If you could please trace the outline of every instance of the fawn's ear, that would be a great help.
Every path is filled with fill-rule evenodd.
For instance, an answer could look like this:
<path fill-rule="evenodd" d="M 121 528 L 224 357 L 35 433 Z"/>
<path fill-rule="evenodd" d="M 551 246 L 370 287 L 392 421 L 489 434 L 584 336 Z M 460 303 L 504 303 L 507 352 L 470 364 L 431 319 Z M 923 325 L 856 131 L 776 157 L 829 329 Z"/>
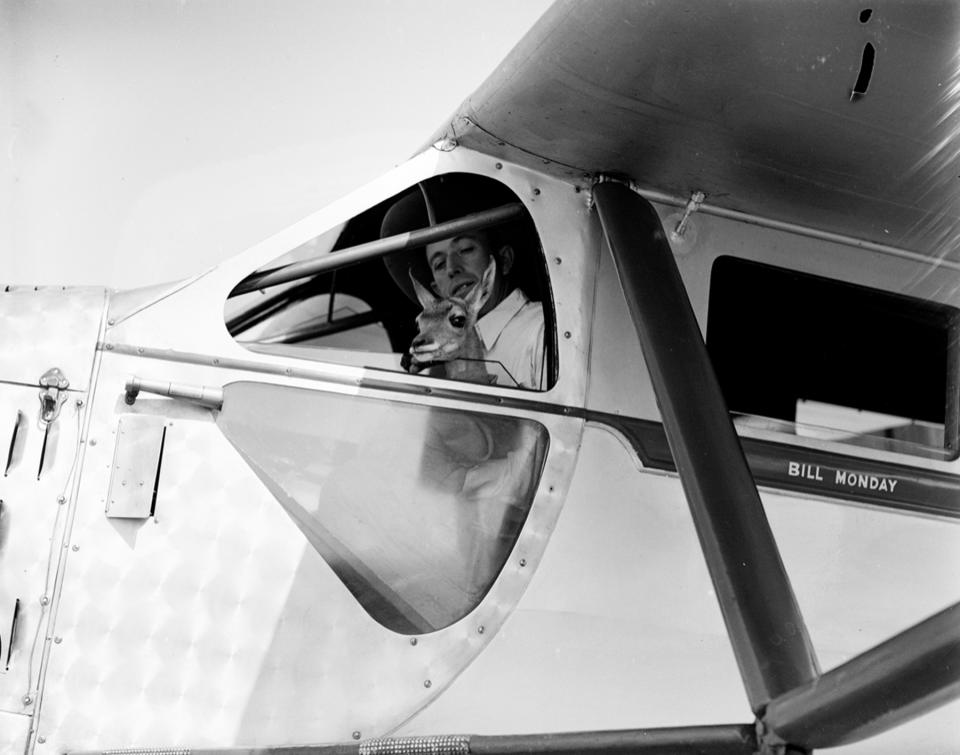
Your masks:
<path fill-rule="evenodd" d="M 436 303 L 437 299 L 436 295 L 431 291 L 421 284 L 413 274 L 411 269 L 407 271 L 412 283 L 414 291 L 421 306 L 424 310 Z"/>
<path fill-rule="evenodd" d="M 465 298 L 468 308 L 475 314 L 479 312 L 490 297 L 493 291 L 497 267 L 495 256 L 491 256 L 487 266 L 479 282 L 468 293 Z"/>

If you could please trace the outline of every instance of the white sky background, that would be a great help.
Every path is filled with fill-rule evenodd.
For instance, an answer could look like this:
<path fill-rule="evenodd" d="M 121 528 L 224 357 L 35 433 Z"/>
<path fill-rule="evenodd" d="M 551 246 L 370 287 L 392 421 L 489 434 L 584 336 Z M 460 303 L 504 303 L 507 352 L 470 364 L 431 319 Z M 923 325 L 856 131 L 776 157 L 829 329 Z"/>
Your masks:
<path fill-rule="evenodd" d="M 485 0 L 473 3 L 421 0 L 0 0 L 0 138 L 4 146 L 0 176 L 0 283 L 138 286 L 186 277 L 244 249 L 372 179 L 409 157 L 486 77 L 549 5 L 549 0 Z"/>

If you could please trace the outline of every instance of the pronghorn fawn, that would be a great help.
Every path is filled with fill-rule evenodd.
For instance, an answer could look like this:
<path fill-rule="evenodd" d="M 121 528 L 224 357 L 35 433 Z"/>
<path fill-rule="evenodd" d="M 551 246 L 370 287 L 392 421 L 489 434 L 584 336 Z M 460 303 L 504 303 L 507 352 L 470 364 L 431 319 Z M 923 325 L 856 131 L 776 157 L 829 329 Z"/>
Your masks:
<path fill-rule="evenodd" d="M 417 316 L 418 334 L 410 346 L 411 371 L 418 372 L 429 368 L 431 375 L 472 382 L 487 383 L 493 380 L 485 365 L 486 353 L 475 326 L 480 312 L 491 295 L 496 272 L 496 261 L 492 257 L 480 281 L 462 296 L 439 297 L 420 283 L 410 274 L 414 289 L 423 311 Z"/>

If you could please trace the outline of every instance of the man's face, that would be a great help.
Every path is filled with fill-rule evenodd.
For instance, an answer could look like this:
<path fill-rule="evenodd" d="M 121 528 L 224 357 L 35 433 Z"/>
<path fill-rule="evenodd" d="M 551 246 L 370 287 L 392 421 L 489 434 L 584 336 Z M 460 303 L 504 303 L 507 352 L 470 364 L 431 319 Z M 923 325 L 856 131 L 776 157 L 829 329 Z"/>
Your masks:
<path fill-rule="evenodd" d="M 494 252 L 486 235 L 481 232 L 472 232 L 426 245 L 427 260 L 434 281 L 436 293 L 444 299 L 453 296 L 461 297 L 480 281 Z M 492 294 L 481 311 L 483 315 L 498 304 L 504 298 L 502 261 L 498 259 L 498 264 Z"/>

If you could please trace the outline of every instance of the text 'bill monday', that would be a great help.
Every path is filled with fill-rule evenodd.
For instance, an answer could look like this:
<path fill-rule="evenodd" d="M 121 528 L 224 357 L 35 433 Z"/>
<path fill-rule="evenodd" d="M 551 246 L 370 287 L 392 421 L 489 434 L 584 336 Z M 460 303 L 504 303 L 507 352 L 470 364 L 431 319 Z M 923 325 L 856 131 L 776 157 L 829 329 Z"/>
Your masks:
<path fill-rule="evenodd" d="M 881 492 L 893 492 L 900 481 L 889 477 L 837 469 L 822 468 L 822 466 L 791 461 L 788 464 L 788 476 L 827 483 L 832 472 L 833 476 L 833 483 L 838 486 Z"/>

